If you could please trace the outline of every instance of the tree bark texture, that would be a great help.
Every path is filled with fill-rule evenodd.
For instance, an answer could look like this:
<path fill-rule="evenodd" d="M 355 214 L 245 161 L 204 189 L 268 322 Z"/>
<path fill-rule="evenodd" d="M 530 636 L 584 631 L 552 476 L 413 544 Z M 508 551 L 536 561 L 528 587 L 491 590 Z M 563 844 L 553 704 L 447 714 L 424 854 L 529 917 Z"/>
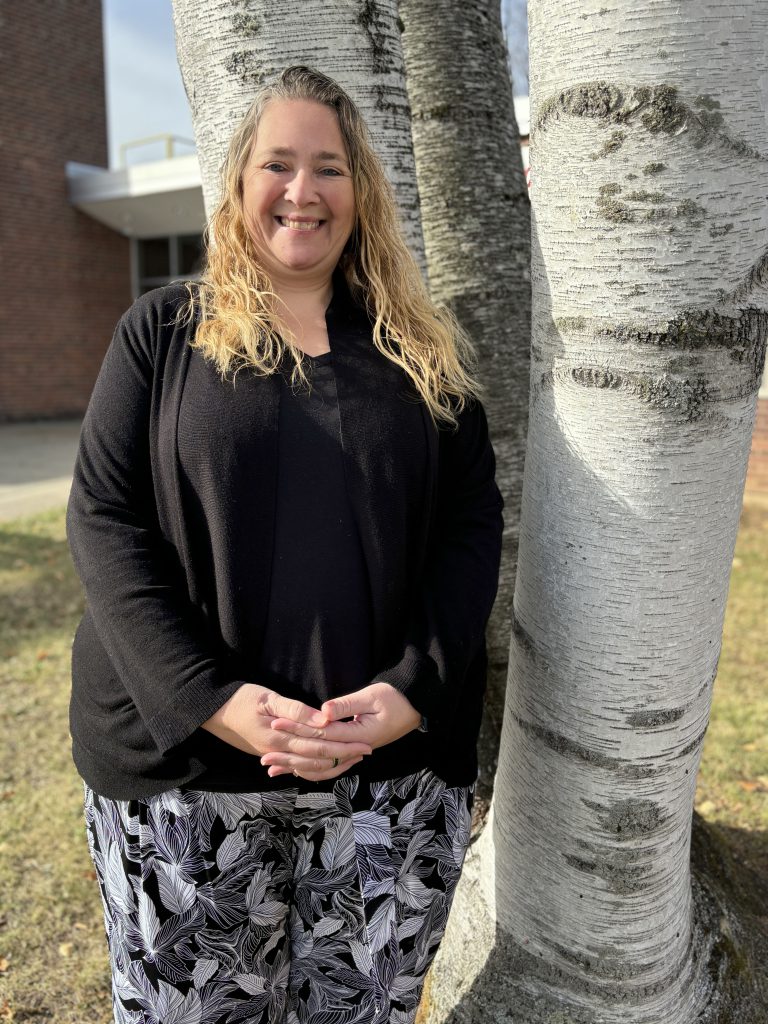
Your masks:
<path fill-rule="evenodd" d="M 417 188 L 410 131 L 410 121 L 396 0 L 233 0 L 173 0 L 177 54 L 192 115 L 203 181 L 206 210 L 210 216 L 220 192 L 219 173 L 229 139 L 259 87 L 290 64 L 306 64 L 333 77 L 356 101 L 370 130 L 372 140 L 396 192 L 407 242 L 422 267 L 424 263 Z"/>
<path fill-rule="evenodd" d="M 765 71 L 768 6 L 740 0 L 725 7 L 714 0 L 563 3 L 559 0 L 530 0 L 533 252 L 533 334 L 530 412 L 508 693 L 491 820 L 472 850 L 431 987 L 427 1021 L 584 1024 L 766 1023 L 768 1011 L 746 955 L 740 923 L 703 866 L 691 874 L 691 822 L 697 770 L 708 718 L 768 327 L 768 76 Z"/>
<path fill-rule="evenodd" d="M 505 535 L 499 592 L 489 628 L 489 681 L 486 719 L 480 749 L 482 792 L 490 796 L 503 714 L 528 409 L 530 329 L 530 205 L 524 175 L 498 0 L 466 0 L 458 6 L 451 0 L 400 0 L 408 91 L 412 114 L 412 129 L 431 294 L 434 300 L 450 306 L 479 350 L 479 380 L 487 389 L 484 397 L 497 459 L 497 479 L 505 501 Z"/>

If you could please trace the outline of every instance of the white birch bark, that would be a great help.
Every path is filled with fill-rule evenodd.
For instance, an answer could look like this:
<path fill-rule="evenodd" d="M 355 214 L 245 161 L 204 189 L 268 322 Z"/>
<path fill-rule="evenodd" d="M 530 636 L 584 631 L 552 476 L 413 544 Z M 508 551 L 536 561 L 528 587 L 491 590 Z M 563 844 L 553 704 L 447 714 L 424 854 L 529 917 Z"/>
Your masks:
<path fill-rule="evenodd" d="M 531 398 L 507 705 L 491 819 L 468 861 L 430 993 L 427 1021 L 586 1024 L 689 1024 L 694 1021 L 766 1021 L 766 1007 L 747 1003 L 735 1017 L 724 1015 L 720 987 L 734 948 L 729 927 L 690 870 L 690 834 L 696 774 L 708 718 L 768 327 L 768 141 L 768 6 L 755 0 L 672 2 L 532 0 L 530 5 L 533 244 L 533 332 Z"/>
<path fill-rule="evenodd" d="M 335 79 L 356 101 L 370 130 L 372 140 L 396 192 L 408 245 L 423 267 L 424 260 L 406 88 L 396 0 L 250 0 L 173 0 L 178 60 L 191 109 L 203 181 L 206 210 L 210 216 L 218 198 L 220 186 L 219 173 L 229 139 L 260 85 L 291 64 L 307 64 Z"/>
<path fill-rule="evenodd" d="M 505 501 L 505 535 L 498 597 L 488 631 L 489 662 L 487 711 L 480 750 L 482 793 L 489 800 L 503 713 L 528 408 L 530 325 L 530 205 L 524 175 L 498 0 L 465 0 L 458 8 L 453 0 L 400 0 L 409 100 L 431 297 L 451 307 L 475 344 L 479 355 L 478 376 L 485 389 L 484 399 L 497 458 L 497 480 Z"/>

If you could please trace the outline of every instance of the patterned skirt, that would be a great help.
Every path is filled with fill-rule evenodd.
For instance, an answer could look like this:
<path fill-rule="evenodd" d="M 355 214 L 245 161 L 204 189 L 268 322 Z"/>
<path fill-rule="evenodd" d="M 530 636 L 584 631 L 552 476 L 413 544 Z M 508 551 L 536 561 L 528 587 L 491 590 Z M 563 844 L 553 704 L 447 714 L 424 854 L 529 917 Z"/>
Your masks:
<path fill-rule="evenodd" d="M 448 787 L 429 770 L 389 782 L 362 783 L 356 776 L 341 776 L 331 792 L 302 793 L 295 789 L 256 793 L 222 793 L 175 789 L 147 799 L 122 801 L 104 798 L 84 788 L 88 842 L 101 890 L 112 972 L 114 1019 L 119 1024 L 367 1024 L 372 1021 L 410 1024 L 414 1020 L 425 976 L 440 943 L 469 840 L 474 787 Z"/>

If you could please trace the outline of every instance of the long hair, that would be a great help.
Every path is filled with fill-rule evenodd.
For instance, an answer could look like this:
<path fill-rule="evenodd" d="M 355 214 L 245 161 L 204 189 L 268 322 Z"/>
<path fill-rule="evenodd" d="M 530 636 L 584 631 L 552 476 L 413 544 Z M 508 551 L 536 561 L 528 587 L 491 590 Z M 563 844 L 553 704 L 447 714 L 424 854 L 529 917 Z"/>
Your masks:
<path fill-rule="evenodd" d="M 223 378 L 247 366 L 262 376 L 275 372 L 287 350 L 294 359 L 291 381 L 307 383 L 300 347 L 277 313 L 277 298 L 248 232 L 243 209 L 242 180 L 265 106 L 273 99 L 305 99 L 327 106 L 336 113 L 351 169 L 356 214 L 354 231 L 339 261 L 353 299 L 365 307 L 374 321 L 372 340 L 379 350 L 408 374 L 435 421 L 457 425 L 457 416 L 469 398 L 481 395 L 482 387 L 471 375 L 476 358 L 473 346 L 448 308 L 432 304 L 418 267 L 401 234 L 395 198 L 381 163 L 371 147 L 363 117 L 349 96 L 330 78 L 306 66 L 292 66 L 259 91 L 232 137 L 223 167 L 221 199 L 208 225 L 205 266 L 199 281 L 188 284 L 190 299 L 182 311 L 182 318 L 200 319 L 192 345 L 216 365 Z"/>

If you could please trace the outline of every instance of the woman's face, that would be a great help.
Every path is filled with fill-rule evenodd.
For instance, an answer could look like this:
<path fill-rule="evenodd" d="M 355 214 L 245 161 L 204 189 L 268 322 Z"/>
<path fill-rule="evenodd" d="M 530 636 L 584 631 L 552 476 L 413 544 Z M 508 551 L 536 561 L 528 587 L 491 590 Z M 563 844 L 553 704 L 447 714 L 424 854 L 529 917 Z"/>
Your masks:
<path fill-rule="evenodd" d="M 308 283 L 331 276 L 355 224 L 355 198 L 348 158 L 335 112 L 322 104 L 306 100 L 271 100 L 263 111 L 242 181 L 244 217 L 247 229 L 263 261 L 264 268 L 276 285 L 281 282 L 295 285 L 304 280 Z"/>

